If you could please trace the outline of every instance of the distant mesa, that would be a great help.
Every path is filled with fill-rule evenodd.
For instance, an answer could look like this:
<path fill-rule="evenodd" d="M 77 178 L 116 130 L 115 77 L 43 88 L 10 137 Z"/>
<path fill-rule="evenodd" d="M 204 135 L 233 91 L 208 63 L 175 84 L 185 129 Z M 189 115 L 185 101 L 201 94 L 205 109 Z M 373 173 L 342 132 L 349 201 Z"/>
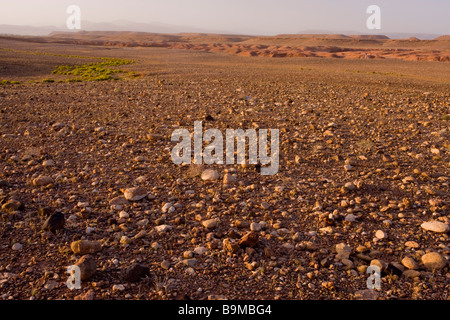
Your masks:
<path fill-rule="evenodd" d="M 440 36 L 434 39 L 434 40 L 438 40 L 442 41 L 442 40 L 446 41 L 450 41 L 450 35 L 442 35 L 444 36 Z"/>
<path fill-rule="evenodd" d="M 384 35 L 351 35 L 350 37 L 354 39 L 367 40 L 389 40 L 390 38 Z"/>

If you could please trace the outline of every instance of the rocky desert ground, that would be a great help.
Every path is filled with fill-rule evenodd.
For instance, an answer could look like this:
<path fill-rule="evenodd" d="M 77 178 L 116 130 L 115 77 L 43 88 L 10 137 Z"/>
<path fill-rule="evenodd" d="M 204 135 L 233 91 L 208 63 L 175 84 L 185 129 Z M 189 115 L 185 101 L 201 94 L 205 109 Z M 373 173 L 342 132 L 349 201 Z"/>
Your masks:
<path fill-rule="evenodd" d="M 449 41 L 444 38 L 436 41 L 373 39 L 280 36 L 276 39 L 203 35 L 124 35 L 116 43 L 117 34 L 82 33 L 44 37 L 0 37 L 0 298 L 4 300 L 51 299 L 209 300 L 222 299 L 336 300 L 345 299 L 448 300 L 450 287 L 449 254 L 450 159 L 449 154 L 450 86 Z M 280 167 L 277 175 L 261 176 L 258 165 L 175 165 L 171 159 L 171 133 L 180 127 L 192 131 L 194 122 L 201 120 L 205 129 L 280 129 Z M 67 267 L 77 264 L 81 272 L 81 288 L 69 290 Z M 367 268 L 374 265 L 381 269 L 380 289 L 369 289 Z"/>

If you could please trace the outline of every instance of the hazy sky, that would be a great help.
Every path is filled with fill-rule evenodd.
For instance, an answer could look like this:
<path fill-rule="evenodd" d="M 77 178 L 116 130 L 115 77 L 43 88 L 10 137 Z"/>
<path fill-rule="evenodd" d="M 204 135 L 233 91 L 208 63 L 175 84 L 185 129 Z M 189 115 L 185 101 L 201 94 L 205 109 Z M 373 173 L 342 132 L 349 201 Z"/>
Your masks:
<path fill-rule="evenodd" d="M 281 0 L 134 0 L 120 1 L 94 0 L 0 0 L 0 24 L 65 26 L 67 17 L 66 8 L 70 5 L 78 5 L 81 9 L 81 21 L 104 22 L 113 22 L 117 20 L 126 20 L 145 23 L 161 23 L 198 28 L 215 31 L 226 31 L 236 33 L 263 34 L 295 33 L 308 30 L 351 31 L 370 33 L 391 33 L 396 32 L 450 34 L 450 0 Z M 366 28 L 366 21 L 369 16 L 366 12 L 366 8 L 373 3 L 381 8 L 381 30 L 370 30 Z"/>

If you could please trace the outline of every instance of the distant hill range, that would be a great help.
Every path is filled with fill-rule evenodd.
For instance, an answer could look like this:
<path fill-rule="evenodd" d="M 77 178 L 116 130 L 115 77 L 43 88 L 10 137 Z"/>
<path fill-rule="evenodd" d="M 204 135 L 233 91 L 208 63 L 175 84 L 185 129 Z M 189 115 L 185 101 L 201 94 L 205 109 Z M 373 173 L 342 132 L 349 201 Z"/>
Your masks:
<path fill-rule="evenodd" d="M 237 33 L 224 30 L 208 30 L 185 26 L 180 26 L 156 22 L 152 23 L 141 23 L 124 20 L 120 20 L 112 22 L 93 22 L 82 20 L 82 30 L 87 31 L 123 31 L 136 32 L 159 33 L 192 33 L 237 34 Z M 301 35 L 304 37 L 328 39 L 368 39 L 375 40 L 392 39 L 443 40 L 448 39 L 449 35 L 422 33 L 384 33 L 383 35 L 363 34 L 359 32 L 351 31 L 340 32 L 323 30 L 306 30 L 291 35 L 296 36 Z M 64 25 L 58 26 L 30 26 L 16 25 L 0 24 L 0 34 L 16 35 L 45 36 L 55 32 L 77 32 L 80 30 L 69 30 Z"/>

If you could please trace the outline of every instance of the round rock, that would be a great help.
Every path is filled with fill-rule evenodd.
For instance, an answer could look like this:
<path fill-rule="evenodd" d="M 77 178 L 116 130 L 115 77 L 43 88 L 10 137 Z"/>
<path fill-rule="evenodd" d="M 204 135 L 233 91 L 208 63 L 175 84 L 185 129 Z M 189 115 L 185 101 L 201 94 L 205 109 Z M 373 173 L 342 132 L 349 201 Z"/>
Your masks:
<path fill-rule="evenodd" d="M 425 267 L 430 270 L 434 271 L 435 270 L 439 270 L 445 267 L 447 263 L 447 262 L 443 256 L 436 252 L 431 252 L 422 256 L 421 260 Z"/>
<path fill-rule="evenodd" d="M 425 230 L 434 232 L 438 233 L 442 233 L 449 232 L 450 230 L 450 226 L 442 222 L 436 221 L 429 221 L 421 224 L 421 227 Z"/>
<path fill-rule="evenodd" d="M 203 171 L 201 175 L 201 179 L 206 181 L 215 180 L 219 179 L 219 175 L 217 171 L 212 169 L 208 169 L 204 171 Z"/>
<path fill-rule="evenodd" d="M 144 198 L 148 195 L 148 192 L 142 187 L 132 187 L 134 188 L 129 188 L 124 191 L 124 198 L 130 201 L 138 201 Z"/>

